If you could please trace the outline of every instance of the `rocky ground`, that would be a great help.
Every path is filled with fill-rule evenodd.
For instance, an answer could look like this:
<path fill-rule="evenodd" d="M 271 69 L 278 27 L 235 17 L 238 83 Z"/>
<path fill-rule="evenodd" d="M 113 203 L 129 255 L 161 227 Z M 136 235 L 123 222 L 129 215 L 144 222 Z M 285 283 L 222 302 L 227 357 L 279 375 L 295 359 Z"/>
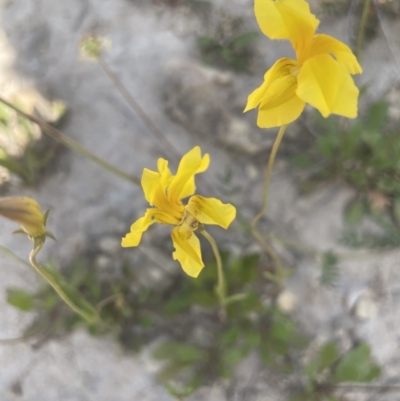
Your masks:
<path fill-rule="evenodd" d="M 168 157 L 176 167 L 175 156 L 153 138 L 137 115 L 133 114 L 124 100 L 97 64 L 81 59 L 78 47 L 83 36 L 94 32 L 110 41 L 110 48 L 103 58 L 180 154 L 198 144 L 211 155 L 212 164 L 207 174 L 203 193 L 210 194 L 219 184 L 215 174 L 229 168 L 242 191 L 230 200 L 241 206 L 244 215 L 252 215 L 260 199 L 262 175 L 260 169 L 274 134 L 255 129 L 255 113 L 243 116 L 241 112 L 249 91 L 257 85 L 264 71 L 278 57 L 290 51 L 289 47 L 277 45 L 260 35 L 251 75 L 204 68 L 196 46 L 196 35 L 205 34 L 220 11 L 244 18 L 249 30 L 256 30 L 251 0 L 213 1 L 211 15 L 187 6 L 172 7 L 138 0 L 71 0 L 65 3 L 46 0 L 1 0 L 0 69 L 1 94 L 5 96 L 24 91 L 34 91 L 47 98 L 65 101 L 68 110 L 63 127 L 64 132 L 110 162 L 139 177 L 144 167 L 154 168 L 157 157 Z M 287 264 L 295 268 L 278 300 L 283 309 L 294 316 L 301 326 L 320 343 L 334 336 L 346 350 L 354 339 L 367 341 L 383 370 L 382 384 L 400 383 L 399 291 L 400 287 L 399 250 L 384 253 L 350 252 L 337 242 L 344 228 L 343 211 L 353 192 L 339 183 L 329 185 L 306 197 L 299 197 L 296 181 L 286 163 L 282 161 L 275 167 L 267 219 L 278 234 L 319 251 L 334 250 L 347 256 L 340 266 L 341 276 L 335 289 L 322 288 L 318 283 L 317 261 L 312 257 L 298 260 L 278 243 Z M 36 350 L 27 342 L 0 345 L 0 393 L 2 401 L 82 401 L 167 400 L 172 399 L 154 379 L 156 366 L 146 351 L 137 356 L 127 355 L 109 338 L 93 338 L 81 330 L 65 338 L 49 341 Z M 12 183 L 7 195 L 25 194 L 36 197 L 42 206 L 51 208 L 49 227 L 57 237 L 57 242 L 47 244 L 40 258 L 55 257 L 65 264 L 96 242 L 98 269 L 111 275 L 120 257 L 138 257 L 134 251 L 119 249 L 119 240 L 146 205 L 141 190 L 99 168 L 90 161 L 70 152 L 62 152 L 36 190 L 21 189 L 18 182 Z M 395 0 L 392 14 L 382 11 L 378 16 L 381 27 L 373 40 L 369 41 L 362 56 L 363 74 L 357 82 L 367 86 L 366 103 L 385 96 L 392 102 L 391 116 L 400 125 L 398 104 L 400 79 L 400 21 Z M 217 382 L 214 386 L 200 389 L 192 400 L 285 400 L 285 383 L 277 383 L 276 378 L 258 374 L 257 357 L 253 356 L 240 367 L 235 383 Z M 3 255 L 0 270 L 0 339 L 17 338 L 35 315 L 21 313 L 6 303 L 7 288 L 18 287 L 30 289 L 40 283 L 33 271 Z M 310 4 L 322 19 L 321 30 L 346 41 L 353 36 L 350 13 L 338 13 L 334 18 L 325 12 L 319 0 Z M 2 219 L 0 243 L 25 259 L 30 249 L 28 240 L 10 235 L 16 226 Z M 350 400 L 397 400 L 399 395 L 365 390 L 352 393 Z M 158 285 L 162 280 L 147 257 L 143 256 L 142 280 Z M 292 127 L 289 137 L 301 134 L 301 125 Z"/>

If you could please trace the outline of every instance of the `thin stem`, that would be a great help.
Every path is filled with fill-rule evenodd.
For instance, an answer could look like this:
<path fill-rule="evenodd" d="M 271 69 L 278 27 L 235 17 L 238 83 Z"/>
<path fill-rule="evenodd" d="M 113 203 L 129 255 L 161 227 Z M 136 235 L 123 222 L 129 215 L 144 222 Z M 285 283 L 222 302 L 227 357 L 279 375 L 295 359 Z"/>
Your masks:
<path fill-rule="evenodd" d="M 0 251 L 1 251 L 9 256 L 16 261 L 30 268 L 32 266 L 24 260 L 22 259 L 13 252 L 7 248 L 1 245 L 0 246 Z"/>
<path fill-rule="evenodd" d="M 99 312 L 107 305 L 116 301 L 120 295 L 121 294 L 114 294 L 105 298 L 96 304 L 96 310 Z"/>
<path fill-rule="evenodd" d="M 152 121 L 136 101 L 109 66 L 105 60 L 101 56 L 97 60 L 103 71 L 107 76 L 126 101 L 131 109 L 141 120 L 146 127 L 158 141 L 164 149 L 166 149 L 177 160 L 181 160 L 181 154 L 166 137 L 163 133 Z M 203 187 L 210 193 L 215 192 L 213 186 L 203 177 L 198 177 L 203 183 Z"/>
<path fill-rule="evenodd" d="M 12 345 L 17 344 L 26 340 L 33 337 L 42 332 L 46 329 L 46 325 L 41 325 L 41 326 L 32 331 L 28 333 L 26 333 L 19 337 L 15 338 L 4 339 L 0 339 L 0 345 Z"/>
<path fill-rule="evenodd" d="M 371 5 L 371 0 L 365 0 L 362 15 L 359 32 L 357 40 L 356 54 L 357 58 L 359 58 L 364 42 L 365 36 L 365 32 L 368 19 L 368 15 Z"/>
<path fill-rule="evenodd" d="M 72 150 L 91 160 L 101 167 L 122 178 L 136 185 L 140 186 L 140 179 L 134 176 L 128 174 L 97 156 L 87 149 L 57 129 L 38 117 L 28 114 L 4 99 L 0 97 L 0 102 L 6 105 L 23 117 L 35 123 L 50 137 Z"/>
<path fill-rule="evenodd" d="M 282 282 L 285 276 L 284 268 L 280 259 L 273 248 L 267 243 L 257 229 L 257 223 L 264 214 L 267 208 L 268 202 L 268 196 L 271 177 L 272 170 L 277 152 L 287 127 L 287 125 L 280 126 L 280 128 L 271 151 L 266 170 L 266 175 L 263 190 L 262 204 L 260 210 L 251 222 L 251 233 L 260 244 L 266 253 L 271 257 L 274 262 L 276 270 L 276 278 L 268 277 L 280 285 Z"/>
<path fill-rule="evenodd" d="M 36 245 L 29 255 L 29 259 L 31 264 L 35 269 L 52 287 L 66 304 L 75 312 L 90 323 L 95 323 L 98 319 L 98 315 L 95 310 L 88 312 L 82 309 L 73 302 L 64 289 L 54 278 L 51 274 L 36 261 L 36 256 L 41 249 L 44 243 Z"/>
<path fill-rule="evenodd" d="M 103 58 L 99 57 L 98 62 L 104 72 L 111 81 L 115 87 L 121 94 L 127 102 L 130 107 L 139 117 L 142 121 L 146 127 L 154 136 L 158 140 L 162 147 L 166 149 L 176 157 L 178 158 L 180 157 L 179 153 L 173 145 L 166 138 L 163 134 L 152 121 L 143 110 L 121 82 L 115 74 L 110 68 Z"/>
<path fill-rule="evenodd" d="M 270 256 L 273 261 L 275 265 L 276 272 L 275 276 L 268 274 L 268 278 L 272 281 L 281 286 L 286 275 L 283 265 L 278 255 L 275 251 L 272 246 L 269 245 L 267 241 L 265 241 L 263 237 L 256 227 L 252 227 L 252 234 L 260 244 L 264 251 Z"/>
<path fill-rule="evenodd" d="M 226 304 L 226 285 L 225 278 L 223 270 L 222 260 L 216 243 L 213 237 L 203 228 L 199 231 L 209 242 L 213 250 L 216 260 L 217 264 L 218 278 L 218 283 L 216 289 L 216 293 L 219 299 L 220 303 L 222 309 L 225 310 Z"/>
<path fill-rule="evenodd" d="M 383 385 L 367 383 L 338 383 L 334 385 L 337 388 L 354 390 L 357 389 L 365 391 L 377 390 L 386 391 L 400 391 L 400 385 Z"/>
<path fill-rule="evenodd" d="M 268 194 L 272 170 L 276 155 L 284 134 L 287 127 L 287 125 L 280 126 L 280 128 L 272 148 L 270 156 L 268 162 L 266 172 L 266 176 L 264 184 L 262 201 L 262 205 L 260 210 L 258 214 L 254 218 L 252 222 L 252 228 L 256 228 L 257 224 L 260 219 L 264 214 L 267 208 L 268 202 Z"/>

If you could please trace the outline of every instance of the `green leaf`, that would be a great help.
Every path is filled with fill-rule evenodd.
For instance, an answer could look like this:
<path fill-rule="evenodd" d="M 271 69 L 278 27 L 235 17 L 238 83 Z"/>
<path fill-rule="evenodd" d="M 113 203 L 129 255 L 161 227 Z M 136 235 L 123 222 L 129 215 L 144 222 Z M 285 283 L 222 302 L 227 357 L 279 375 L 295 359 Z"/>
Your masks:
<path fill-rule="evenodd" d="M 161 370 L 157 375 L 157 379 L 162 382 L 167 382 L 177 377 L 183 370 L 187 369 L 190 364 L 187 363 L 183 363 L 179 361 L 173 361 L 163 368 Z"/>
<path fill-rule="evenodd" d="M 192 294 L 192 302 L 199 305 L 206 307 L 212 307 L 218 303 L 218 300 L 216 296 L 212 291 L 208 290 L 203 290 L 205 291 L 198 291 Z"/>
<path fill-rule="evenodd" d="M 273 324 L 273 326 L 270 331 L 270 336 L 274 339 L 279 340 L 285 342 L 289 341 L 292 338 L 294 330 L 294 325 L 292 322 L 288 321 L 278 321 Z"/>
<path fill-rule="evenodd" d="M 336 283 L 339 276 L 338 259 L 336 255 L 333 252 L 329 251 L 324 253 L 322 257 L 321 268 L 322 272 L 320 277 L 320 281 L 321 285 L 328 286 L 334 286 Z"/>
<path fill-rule="evenodd" d="M 256 279 L 257 275 L 257 266 L 259 258 L 259 254 L 251 254 L 241 258 L 237 258 L 233 260 L 230 267 L 231 273 L 228 277 L 228 283 L 233 285 L 242 287 L 244 284 L 252 282 Z"/>
<path fill-rule="evenodd" d="M 234 46 L 237 47 L 244 47 L 251 44 L 258 36 L 258 33 L 256 32 L 246 32 L 236 37 L 233 41 Z"/>
<path fill-rule="evenodd" d="M 199 37 L 197 41 L 199 47 L 204 51 L 216 50 L 219 46 L 218 42 L 214 39 L 210 37 Z"/>
<path fill-rule="evenodd" d="M 245 329 L 244 328 L 244 333 L 243 333 L 246 339 L 247 343 L 250 347 L 255 347 L 259 345 L 261 341 L 260 333 L 255 330 L 256 329 L 251 326 Z"/>
<path fill-rule="evenodd" d="M 37 270 L 39 270 L 42 277 L 46 279 L 47 281 L 68 306 L 75 312 L 89 322 L 93 323 L 97 321 L 99 316 L 97 311 L 90 303 L 86 301 L 80 293 L 73 287 L 68 284 L 60 273 L 52 269 L 37 265 Z"/>
<path fill-rule="evenodd" d="M 319 371 L 321 371 L 333 365 L 333 364 L 338 358 L 338 352 L 336 344 L 333 342 L 328 342 L 322 346 L 319 352 L 318 359 Z"/>
<path fill-rule="evenodd" d="M 380 101 L 371 106 L 368 112 L 365 126 L 369 128 L 367 129 L 378 131 L 387 123 L 388 119 L 388 103 L 384 101 Z"/>
<path fill-rule="evenodd" d="M 347 209 L 345 213 L 345 218 L 346 222 L 350 225 L 355 225 L 359 223 L 360 223 L 364 216 L 365 212 L 365 206 L 363 201 L 358 199 L 352 202 L 351 202 Z"/>
<path fill-rule="evenodd" d="M 170 315 L 174 315 L 189 309 L 192 304 L 192 296 L 190 292 L 182 292 L 177 294 L 172 298 L 165 304 L 165 312 Z"/>
<path fill-rule="evenodd" d="M 305 372 L 307 376 L 309 379 L 313 379 L 317 373 L 318 371 L 318 363 L 316 360 L 312 360 L 307 364 L 305 368 Z"/>
<path fill-rule="evenodd" d="M 382 134 L 379 132 L 374 130 L 368 129 L 366 129 L 362 131 L 361 136 L 362 140 L 371 148 L 373 149 L 380 145 L 382 141 Z"/>
<path fill-rule="evenodd" d="M 205 360 L 206 358 L 206 353 L 199 348 L 190 345 L 174 342 L 166 342 L 160 345 L 153 353 L 153 358 L 161 360 L 168 359 L 179 362 L 186 363 Z"/>
<path fill-rule="evenodd" d="M 231 368 L 235 367 L 239 362 L 245 358 L 248 353 L 250 349 L 247 347 L 243 347 L 239 348 L 237 347 L 235 348 L 231 348 L 223 350 L 222 359 L 225 365 L 226 365 Z"/>
<path fill-rule="evenodd" d="M 317 140 L 316 144 L 319 151 L 327 160 L 332 161 L 334 160 L 337 152 L 339 148 L 339 137 L 336 132 L 336 134 L 334 135 L 327 135 L 318 137 Z"/>
<path fill-rule="evenodd" d="M 289 162 L 294 166 L 300 168 L 308 168 L 315 164 L 312 158 L 306 155 L 302 154 L 297 154 L 290 157 Z"/>
<path fill-rule="evenodd" d="M 221 345 L 226 346 L 233 345 L 236 341 L 238 338 L 240 334 L 240 331 L 238 327 L 237 326 L 233 326 L 228 330 L 221 336 Z"/>
<path fill-rule="evenodd" d="M 30 311 L 34 309 L 34 300 L 32 295 L 24 290 L 20 289 L 11 289 L 9 290 L 8 291 L 7 302 L 11 305 L 23 311 Z"/>
<path fill-rule="evenodd" d="M 380 367 L 370 361 L 370 350 L 369 345 L 363 344 L 350 351 L 342 357 L 337 366 L 334 373 L 334 377 L 337 382 L 346 382 L 350 381 L 357 382 L 369 382 L 371 381 L 380 375 Z"/>

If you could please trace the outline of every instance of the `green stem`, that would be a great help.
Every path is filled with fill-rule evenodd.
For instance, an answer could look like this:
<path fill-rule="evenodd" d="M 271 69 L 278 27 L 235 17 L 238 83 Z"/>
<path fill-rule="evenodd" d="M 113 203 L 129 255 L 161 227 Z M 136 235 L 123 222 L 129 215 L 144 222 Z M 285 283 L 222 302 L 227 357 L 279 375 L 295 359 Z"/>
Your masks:
<path fill-rule="evenodd" d="M 226 302 L 226 283 L 224 274 L 223 270 L 222 261 L 217 245 L 213 237 L 203 228 L 199 231 L 209 242 L 213 250 L 216 260 L 217 264 L 218 278 L 218 283 L 216 289 L 216 293 L 218 298 L 220 302 L 221 307 L 225 312 Z"/>
<path fill-rule="evenodd" d="M 270 256 L 274 263 L 276 271 L 275 270 L 275 275 L 270 274 L 266 272 L 265 275 L 266 277 L 280 286 L 281 286 L 284 280 L 287 275 L 284 268 L 282 263 L 278 255 L 273 248 L 263 237 L 256 227 L 252 227 L 252 233 L 263 249 L 266 253 Z"/>
<path fill-rule="evenodd" d="M 98 313 L 94 310 L 89 312 L 85 311 L 75 304 L 67 294 L 64 289 L 54 278 L 51 274 L 36 261 L 36 256 L 41 249 L 44 243 L 35 245 L 34 249 L 30 252 L 29 259 L 31 264 L 35 269 L 52 287 L 66 304 L 75 312 L 90 323 L 95 323 L 98 319 Z"/>
<path fill-rule="evenodd" d="M 287 127 L 287 125 L 280 126 L 280 128 L 272 148 L 270 156 L 268 162 L 266 170 L 266 175 L 263 190 L 262 204 L 260 210 L 257 214 L 252 221 L 251 226 L 251 233 L 260 244 L 264 250 L 271 258 L 274 262 L 276 270 L 276 277 L 272 280 L 281 285 L 285 275 L 284 269 L 280 259 L 273 248 L 266 242 L 260 233 L 257 229 L 257 224 L 266 211 L 268 203 L 268 196 L 271 177 L 272 170 L 277 152 Z"/>
<path fill-rule="evenodd" d="M 1 251 L 9 256 L 16 261 L 30 268 L 32 266 L 24 260 L 22 259 L 10 250 L 7 248 L 1 245 L 0 246 L 0 251 Z"/>
<path fill-rule="evenodd" d="M 49 136 L 55 140 L 63 144 L 63 145 L 89 159 L 101 167 L 122 178 L 136 185 L 140 186 L 140 179 L 134 176 L 128 174 L 97 156 L 87 149 L 82 146 L 78 143 L 67 136 L 57 129 L 38 117 L 28 114 L 4 99 L 0 97 L 0 102 L 6 105 L 23 117 L 35 123 Z"/>
<path fill-rule="evenodd" d="M 262 205 L 260 210 L 253 220 L 251 226 L 255 229 L 259 220 L 264 214 L 267 208 L 268 202 L 268 195 L 271 176 L 272 170 L 276 155 L 284 134 L 287 127 L 287 125 L 280 126 L 280 128 L 272 148 L 270 156 L 268 162 L 266 172 L 266 176 L 264 184 L 262 201 Z"/>
<path fill-rule="evenodd" d="M 360 28 L 357 40 L 356 54 L 357 58 L 359 58 L 364 42 L 365 36 L 365 32 L 368 19 L 368 15 L 370 8 L 371 4 L 371 0 L 365 0 L 362 15 L 360 26 Z"/>

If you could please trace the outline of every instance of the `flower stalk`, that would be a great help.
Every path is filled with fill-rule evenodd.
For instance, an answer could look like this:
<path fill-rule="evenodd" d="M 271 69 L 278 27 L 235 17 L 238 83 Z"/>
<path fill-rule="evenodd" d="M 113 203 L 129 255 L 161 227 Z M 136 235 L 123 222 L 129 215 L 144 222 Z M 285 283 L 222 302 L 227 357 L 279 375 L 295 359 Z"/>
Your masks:
<path fill-rule="evenodd" d="M 34 249 L 30 252 L 29 259 L 30 263 L 39 274 L 47 281 L 60 297 L 73 311 L 79 315 L 89 323 L 95 323 L 99 317 L 97 311 L 88 304 L 87 304 L 85 300 L 85 310 L 77 305 L 73 301 L 66 291 L 66 284 L 63 285 L 55 279 L 51 273 L 50 273 L 42 266 L 37 262 L 36 257 L 39 252 L 43 246 L 44 242 L 40 240 L 39 241 L 35 240 L 34 243 Z"/>
<path fill-rule="evenodd" d="M 43 120 L 30 114 L 26 113 L 11 103 L 0 97 L 0 102 L 12 109 L 21 116 L 35 123 L 49 136 L 53 139 L 59 142 L 70 149 L 93 161 L 93 162 L 117 176 L 126 180 L 136 185 L 140 185 L 140 179 L 127 173 L 112 165 L 96 155 L 60 131 Z"/>
<path fill-rule="evenodd" d="M 281 285 L 286 275 L 281 260 L 275 251 L 264 239 L 257 228 L 257 224 L 266 211 L 268 204 L 268 199 L 269 189 L 272 171 L 277 152 L 287 127 L 287 125 L 280 126 L 280 128 L 271 151 L 266 170 L 266 175 L 263 189 L 262 202 L 260 210 L 251 222 L 251 232 L 254 237 L 260 244 L 263 249 L 271 258 L 274 262 L 276 271 L 275 275 L 267 273 L 267 278 L 276 283 Z"/>
<path fill-rule="evenodd" d="M 222 261 L 218 247 L 213 237 L 203 228 L 199 228 L 198 230 L 207 240 L 211 246 L 216 259 L 218 276 L 218 281 L 217 285 L 215 289 L 217 297 L 218 297 L 221 308 L 225 313 L 226 304 L 227 290 L 226 282 L 224 274 Z"/>
<path fill-rule="evenodd" d="M 260 219 L 264 214 L 267 208 L 268 202 L 268 195 L 269 189 L 272 170 L 277 152 L 287 127 L 287 125 L 282 125 L 280 128 L 272 148 L 270 156 L 268 162 L 266 170 L 266 176 L 263 189 L 262 201 L 262 205 L 258 214 L 254 218 L 251 225 L 252 230 L 256 228 L 257 224 Z"/>

